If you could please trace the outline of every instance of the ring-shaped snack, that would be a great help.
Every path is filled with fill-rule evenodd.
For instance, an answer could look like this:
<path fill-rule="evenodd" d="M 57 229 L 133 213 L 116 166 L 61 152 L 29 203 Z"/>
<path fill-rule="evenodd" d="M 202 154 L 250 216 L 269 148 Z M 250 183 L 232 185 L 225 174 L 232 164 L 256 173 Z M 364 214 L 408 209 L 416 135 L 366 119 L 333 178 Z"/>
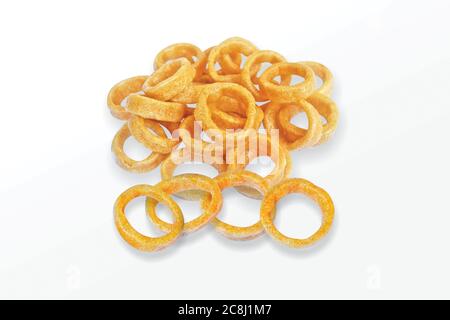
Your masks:
<path fill-rule="evenodd" d="M 131 133 L 135 139 L 154 152 L 166 154 L 171 152 L 181 141 L 178 139 L 172 138 L 168 138 L 165 132 L 159 123 L 155 121 L 149 119 L 145 119 L 141 117 L 136 115 L 132 115 L 128 121 L 128 126 Z"/>
<path fill-rule="evenodd" d="M 204 59 L 204 52 L 196 46 L 192 44 L 188 43 L 175 43 L 163 49 L 159 52 L 155 58 L 153 65 L 154 65 L 154 70 L 158 69 L 168 61 L 177 59 L 181 58 L 185 58 L 189 60 L 193 65 L 193 66 L 196 71 L 196 78 L 201 75 L 201 70 L 200 64 Z"/>
<path fill-rule="evenodd" d="M 320 87 L 313 92 L 318 93 L 319 93 L 329 97 L 331 96 L 333 83 L 333 76 L 330 70 L 325 66 L 324 65 L 317 62 L 311 61 L 306 61 L 304 62 L 300 62 L 305 64 L 311 68 L 315 74 L 315 75 L 321 79 L 322 83 Z"/>
<path fill-rule="evenodd" d="M 131 113 L 142 117 L 146 119 L 150 119 L 159 121 L 176 122 L 180 122 L 185 116 L 187 107 L 183 104 L 174 102 L 170 102 L 162 101 L 151 98 L 144 96 L 133 94 L 128 97 L 126 106 L 127 110 Z"/>
<path fill-rule="evenodd" d="M 136 93 L 142 91 L 143 84 L 148 77 L 149 76 L 136 76 L 122 81 L 113 86 L 108 95 L 107 100 L 107 104 L 109 108 L 112 115 L 117 118 L 121 120 L 128 120 L 131 115 L 125 108 L 121 106 L 122 101 L 126 98 L 131 94 Z"/>
<path fill-rule="evenodd" d="M 169 195 L 189 191 L 204 191 L 208 196 L 208 200 L 202 207 L 202 214 L 196 218 L 184 224 L 183 233 L 192 233 L 203 227 L 213 219 L 219 212 L 222 206 L 222 196 L 221 191 L 215 180 L 203 175 L 197 174 L 184 174 L 173 177 L 171 180 L 163 180 L 155 186 Z M 166 222 L 159 218 L 156 212 L 157 201 L 151 198 L 147 198 L 146 203 L 146 211 L 148 216 L 158 228 L 169 233 L 173 226 L 171 223 Z"/>
<path fill-rule="evenodd" d="M 330 229 L 334 218 L 334 205 L 332 199 L 326 191 L 304 179 L 293 178 L 286 180 L 272 188 L 265 196 L 262 201 L 260 215 L 262 224 L 267 233 L 275 240 L 292 248 L 301 248 L 313 244 L 325 236 Z M 322 213 L 322 220 L 321 227 L 312 235 L 305 239 L 297 239 L 286 236 L 279 231 L 274 224 L 273 220 L 275 216 L 275 212 L 276 204 L 281 198 L 290 193 L 298 193 L 303 194 L 309 197 L 317 203 L 321 209 Z"/>
<path fill-rule="evenodd" d="M 142 173 L 150 171 L 157 167 L 164 159 L 168 158 L 169 154 L 165 154 L 154 152 L 152 151 L 150 155 L 143 160 L 138 161 L 132 159 L 125 153 L 124 148 L 124 143 L 131 135 L 127 122 L 119 130 L 114 137 L 112 143 L 112 151 L 116 157 L 116 161 L 120 167 L 128 171 L 139 173 Z M 160 135 L 163 137 L 165 136 L 164 131 L 155 130 L 155 133 Z"/>
<path fill-rule="evenodd" d="M 147 185 L 135 185 L 122 193 L 117 199 L 114 205 L 114 218 L 116 227 L 123 239 L 132 246 L 139 250 L 148 252 L 161 250 L 174 242 L 182 233 L 184 222 L 182 211 L 175 201 L 166 193 L 155 187 Z M 140 196 L 145 196 L 156 200 L 165 204 L 173 214 L 174 220 L 172 227 L 168 233 L 160 237 L 155 238 L 146 236 L 135 230 L 128 220 L 125 213 L 125 208 L 130 201 Z"/>
<path fill-rule="evenodd" d="M 196 72 L 192 64 L 185 58 L 181 58 L 169 61 L 164 64 L 146 79 L 142 87 L 143 90 L 148 97 L 163 101 L 167 101 L 185 90 L 192 82 Z"/>
<path fill-rule="evenodd" d="M 309 96 L 314 92 L 315 84 L 315 79 L 313 70 L 308 65 L 301 63 L 289 63 L 281 62 L 283 63 L 278 63 L 271 66 L 261 75 L 259 82 L 260 86 L 266 97 L 275 102 L 284 103 L 290 103 L 298 100 L 307 98 Z M 288 76 L 297 75 L 303 77 L 303 81 L 294 85 L 282 85 L 273 79 L 277 77 Z"/>
<path fill-rule="evenodd" d="M 254 86 L 259 85 L 259 83 L 254 83 L 255 81 L 256 73 L 260 70 L 262 63 L 269 63 L 274 64 L 284 62 L 286 61 L 284 57 L 276 52 L 268 50 L 264 50 L 262 51 L 257 51 L 250 55 L 247 59 L 242 70 L 241 75 L 242 86 L 243 85 L 252 93 L 255 98 L 255 100 L 259 102 L 268 100 L 268 97 L 259 89 Z M 291 80 L 290 74 L 286 76 L 282 73 L 280 85 L 289 85 Z M 255 69 L 257 70 L 255 74 Z"/>
<path fill-rule="evenodd" d="M 265 116 L 263 121 L 265 128 L 269 134 L 274 130 L 278 130 L 280 142 L 289 150 L 294 150 L 316 145 L 321 138 L 323 126 L 319 113 L 314 106 L 305 100 L 301 99 L 297 103 L 283 104 L 271 102 L 266 104 L 264 107 Z M 296 104 L 305 112 L 308 120 L 308 128 L 303 136 L 299 137 L 293 141 L 289 140 L 285 132 L 282 128 L 279 122 L 279 113 L 281 109 L 292 104 Z"/>
<path fill-rule="evenodd" d="M 272 141 L 271 137 L 267 135 L 258 133 L 258 134 L 248 136 L 243 140 L 238 140 L 233 153 L 229 150 L 226 152 L 230 153 L 227 157 L 227 164 L 228 162 L 227 172 L 239 172 L 245 169 L 247 165 L 255 159 L 264 156 L 270 157 L 270 159 L 274 162 L 275 166 L 274 168 L 264 179 L 269 187 L 277 184 L 284 179 L 288 177 L 292 168 L 291 158 L 289 152 L 279 143 Z M 255 190 L 243 187 L 238 187 L 237 190 L 248 197 L 256 199 L 261 199 L 262 195 Z M 240 147 L 238 143 L 242 143 Z"/>
<path fill-rule="evenodd" d="M 208 73 L 214 81 L 219 82 L 228 82 L 241 83 L 241 73 L 223 73 L 227 70 L 222 69 L 220 74 L 216 68 L 216 63 L 219 63 L 219 58 L 224 55 L 243 54 L 247 56 L 258 50 L 256 46 L 244 39 L 238 38 L 231 38 L 226 40 L 217 46 L 211 49 L 211 51 L 208 57 L 208 61 L 207 65 Z"/>
<path fill-rule="evenodd" d="M 221 190 L 231 187 L 244 187 L 256 190 L 256 192 L 265 195 L 269 188 L 265 180 L 257 174 L 247 171 L 242 171 L 230 173 L 232 172 L 223 173 L 214 178 L 215 181 Z M 217 217 L 215 217 L 211 222 L 215 229 L 226 237 L 233 240 L 250 240 L 256 238 L 264 233 L 264 229 L 260 221 L 257 222 L 250 226 L 242 227 L 229 224 L 224 222 Z M 207 206 L 209 202 L 209 197 L 206 197 L 201 200 L 202 207 Z"/>
<path fill-rule="evenodd" d="M 235 133 L 236 136 L 244 136 L 248 134 L 249 129 L 258 129 L 261 123 L 260 115 L 254 99 L 250 92 L 240 85 L 232 83 L 216 83 L 210 85 L 201 92 L 194 114 L 197 121 L 201 121 L 206 131 L 207 130 L 214 130 L 220 132 L 225 138 L 227 135 L 226 129 L 220 126 L 213 120 L 211 107 L 209 105 L 210 98 L 221 96 L 226 96 L 231 97 L 241 102 L 245 111 L 246 121 L 240 132 Z"/>
<path fill-rule="evenodd" d="M 321 144 L 327 141 L 333 134 L 337 126 L 339 115 L 337 105 L 328 97 L 320 93 L 316 93 L 305 100 L 315 107 L 319 114 L 325 118 L 326 122 L 323 126 L 320 140 L 315 144 Z M 303 111 L 303 108 L 297 104 L 292 104 L 282 107 L 278 115 L 279 125 L 285 136 L 290 142 L 295 141 L 300 139 L 307 134 L 307 130 L 296 126 L 290 122 L 293 116 Z"/>

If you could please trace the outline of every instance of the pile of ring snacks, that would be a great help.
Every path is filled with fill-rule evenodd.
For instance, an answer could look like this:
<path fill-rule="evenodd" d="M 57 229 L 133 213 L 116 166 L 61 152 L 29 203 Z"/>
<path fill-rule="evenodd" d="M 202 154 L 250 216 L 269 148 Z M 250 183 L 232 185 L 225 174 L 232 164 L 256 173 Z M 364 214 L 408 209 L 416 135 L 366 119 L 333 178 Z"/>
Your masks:
<path fill-rule="evenodd" d="M 333 76 L 325 66 L 316 62 L 287 62 L 284 57 L 274 51 L 260 50 L 248 40 L 234 37 L 204 51 L 194 45 L 186 43 L 173 44 L 159 52 L 154 61 L 154 72 L 149 76 L 136 76 L 117 83 L 109 92 L 107 103 L 112 115 L 125 122 L 113 139 L 112 150 L 119 165 L 126 170 L 138 173 L 149 172 L 160 165 L 162 181 L 155 185 L 136 185 L 123 192 L 114 203 L 114 217 L 116 226 L 123 239 L 138 250 L 157 251 L 175 242 L 180 235 L 193 232 L 211 223 L 217 231 L 233 240 L 249 240 L 266 233 L 276 240 L 290 247 L 299 248 L 313 244 L 327 234 L 334 219 L 334 205 L 328 193 L 307 180 L 289 177 L 292 163 L 289 151 L 301 149 L 326 142 L 335 131 L 338 119 L 337 105 L 330 99 Z M 322 210 L 321 228 L 305 240 L 284 236 L 274 225 L 277 200 L 290 193 L 301 193 L 313 199 Z M 261 200 L 260 221 L 248 227 L 233 226 L 222 221 L 217 217 L 222 207 L 222 189 L 233 187 L 245 196 Z M 133 199 L 140 196 L 146 197 L 146 213 L 153 223 L 165 233 L 162 237 L 147 237 L 133 228 L 125 216 L 125 207 Z M 193 160 L 208 163 L 220 172 L 214 179 L 198 174 L 173 175 L 176 167 L 184 162 Z M 200 202 L 202 213 L 190 222 L 184 222 L 183 213 L 171 195 Z M 142 161 L 133 160 L 124 153 L 124 143 L 131 135 L 152 153 Z M 245 170 L 247 164 L 261 156 L 270 157 L 276 165 L 266 178 Z M 156 207 L 159 202 L 165 204 L 173 214 L 173 221 L 169 224 L 158 217 Z M 303 111 L 308 119 L 307 129 L 295 126 L 290 120 Z M 293 82 L 295 76 L 304 78 L 301 82 Z M 320 78 L 322 85 L 316 85 L 316 77 Z"/>

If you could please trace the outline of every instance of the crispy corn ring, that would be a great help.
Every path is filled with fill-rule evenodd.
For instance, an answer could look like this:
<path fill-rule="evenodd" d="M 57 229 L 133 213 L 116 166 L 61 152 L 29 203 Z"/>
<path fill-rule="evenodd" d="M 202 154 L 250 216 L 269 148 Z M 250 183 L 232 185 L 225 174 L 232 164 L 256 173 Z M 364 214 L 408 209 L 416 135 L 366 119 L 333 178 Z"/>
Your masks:
<path fill-rule="evenodd" d="M 251 138 L 252 139 L 256 137 L 247 137 L 245 143 L 245 149 L 244 154 L 237 154 L 243 151 L 236 151 L 235 148 L 234 158 L 232 162 L 228 164 L 227 171 L 230 172 L 239 172 L 246 169 L 244 168 L 253 160 L 264 155 L 270 157 L 275 164 L 275 167 L 270 174 L 265 177 L 264 179 L 269 187 L 277 184 L 287 177 L 289 176 L 292 166 L 291 158 L 289 152 L 281 145 L 277 145 L 273 146 L 273 142 L 269 136 L 262 134 L 257 134 L 255 143 L 257 147 L 256 151 L 250 152 L 249 146 Z M 261 199 L 262 195 L 253 189 L 244 187 L 236 187 L 237 190 L 248 197 L 256 199 Z M 265 150 L 260 148 L 262 142 L 266 142 L 266 146 Z M 238 159 L 239 156 L 244 158 Z M 228 162 L 231 159 L 227 158 Z"/>
<path fill-rule="evenodd" d="M 165 101 L 169 100 L 186 89 L 193 81 L 196 71 L 190 62 L 185 58 L 181 58 L 169 61 L 156 70 L 154 73 L 147 78 L 143 85 L 143 90 L 147 96 L 159 100 Z"/>
<path fill-rule="evenodd" d="M 169 180 L 163 180 L 155 186 L 168 194 L 173 194 L 193 190 L 197 191 L 200 190 L 204 192 L 208 195 L 208 201 L 202 208 L 202 214 L 196 218 L 184 224 L 183 233 L 191 233 L 201 228 L 211 221 L 215 217 L 222 207 L 222 196 L 220 188 L 214 180 L 206 176 L 197 174 L 184 174 L 174 177 Z M 169 233 L 173 225 L 162 220 L 158 216 L 156 212 L 156 206 L 158 202 L 151 198 L 147 198 L 146 205 L 146 210 L 147 214 L 154 224 L 158 226 L 162 230 Z"/>
<path fill-rule="evenodd" d="M 174 122 L 180 122 L 183 118 L 186 112 L 187 107 L 183 104 L 173 102 L 169 102 L 161 101 L 147 97 L 135 94 L 128 96 L 126 108 L 130 113 L 135 114 L 144 118 L 149 119 L 161 121 Z"/>
<path fill-rule="evenodd" d="M 160 171 L 162 180 L 169 180 L 174 177 L 174 173 L 177 167 L 182 164 L 183 160 L 182 153 L 186 151 L 188 148 L 181 148 L 173 151 L 170 156 L 161 163 Z M 187 191 L 181 191 L 175 194 L 178 197 L 187 200 L 191 200 L 193 201 L 198 200 L 208 194 L 201 190 L 189 190 Z M 224 162 L 220 163 L 216 161 L 209 162 L 204 162 L 213 167 L 220 173 L 226 171 L 227 166 Z M 205 146 L 203 145 L 199 147 L 201 153 Z M 198 150 L 190 150 L 193 154 Z M 205 160 L 202 156 L 200 160 Z M 188 161 L 193 160 L 192 158 Z"/>
<path fill-rule="evenodd" d="M 265 101 L 269 98 L 260 90 L 255 87 L 255 84 L 259 85 L 259 79 L 256 78 L 256 75 L 260 68 L 262 63 L 266 62 L 274 64 L 276 63 L 285 62 L 285 58 L 276 52 L 267 50 L 262 51 L 257 51 L 250 55 L 247 60 L 242 70 L 241 77 L 242 83 L 254 96 L 256 101 Z M 291 77 L 283 74 L 281 77 L 281 85 L 290 85 Z"/>
<path fill-rule="evenodd" d="M 235 134 L 237 135 L 244 136 L 247 134 L 248 129 L 258 129 L 261 123 L 260 119 L 260 115 L 254 99 L 250 92 L 240 85 L 232 83 L 216 83 L 210 85 L 202 91 L 194 113 L 195 119 L 202 122 L 203 125 L 206 130 L 212 129 L 220 131 L 224 137 L 227 135 L 226 130 L 214 121 L 212 115 L 212 111 L 209 105 L 210 97 L 217 97 L 217 95 L 222 95 L 231 97 L 237 99 L 242 102 L 245 109 L 246 120 L 241 132 Z"/>
<path fill-rule="evenodd" d="M 246 187 L 254 190 L 264 196 L 267 192 L 269 187 L 264 179 L 257 174 L 247 171 L 240 171 L 242 172 L 229 173 L 231 172 L 223 173 L 214 178 L 214 180 L 221 190 L 231 187 Z M 215 229 L 226 237 L 233 240 L 251 240 L 263 234 L 264 230 L 260 221 L 250 226 L 246 227 L 233 226 L 220 220 L 217 216 L 211 222 Z M 202 207 L 208 205 L 210 197 L 206 197 L 201 200 Z"/>
<path fill-rule="evenodd" d="M 271 66 L 261 75 L 259 83 L 264 94 L 272 101 L 283 103 L 289 103 L 306 98 L 314 92 L 315 84 L 314 72 L 308 65 L 300 63 L 279 63 Z M 275 82 L 273 79 L 278 76 L 294 75 L 295 74 L 303 77 L 305 81 L 292 85 L 283 85 Z"/>
<path fill-rule="evenodd" d="M 231 55 L 239 53 L 239 56 L 241 53 L 247 56 L 258 50 L 256 46 L 244 39 L 235 37 L 226 40 L 217 46 L 211 49 L 211 51 L 208 57 L 208 64 L 207 62 L 208 73 L 214 81 L 219 82 L 228 82 L 241 83 L 241 78 L 240 69 L 233 73 L 219 73 L 216 69 L 216 63 L 220 64 L 219 59 L 222 56 Z M 223 72 L 227 71 L 222 66 L 222 70 Z"/>
<path fill-rule="evenodd" d="M 181 58 L 185 58 L 189 60 L 193 65 L 196 72 L 195 78 L 197 82 L 202 73 L 203 73 L 200 64 L 204 59 L 204 54 L 201 49 L 194 45 L 189 43 L 177 43 L 169 46 L 163 49 L 159 52 L 155 58 L 154 63 L 154 70 L 158 69 L 168 61 L 177 59 Z"/>
<path fill-rule="evenodd" d="M 123 192 L 117 199 L 114 205 L 114 214 L 115 224 L 119 233 L 124 240 L 136 249 L 149 252 L 161 250 L 174 242 L 181 234 L 184 224 L 184 218 L 181 210 L 174 200 L 170 198 L 168 194 L 165 193 L 158 188 L 147 185 L 136 185 Z M 140 196 L 144 196 L 149 197 L 168 206 L 174 217 L 174 222 L 172 227 L 166 235 L 156 238 L 150 237 L 143 235 L 133 228 L 129 222 L 125 214 L 125 207 L 130 201 Z"/>
<path fill-rule="evenodd" d="M 306 61 L 304 62 L 300 62 L 305 64 L 311 68 L 315 74 L 317 76 L 322 80 L 322 84 L 319 88 L 315 90 L 315 93 L 320 93 L 324 95 L 329 97 L 331 96 L 333 81 L 333 76 L 330 70 L 325 66 L 324 65 L 317 62 L 310 61 Z"/>
<path fill-rule="evenodd" d="M 129 120 L 130 114 L 125 108 L 121 106 L 122 101 L 132 93 L 136 93 L 142 90 L 142 86 L 148 76 L 137 76 L 122 81 L 113 86 L 108 95 L 107 100 L 107 104 L 113 116 L 119 119 L 124 120 Z"/>
<path fill-rule="evenodd" d="M 272 103 L 274 102 L 267 103 L 264 107 L 265 116 L 263 122 L 264 122 L 264 126 L 269 133 L 278 128 L 279 132 L 280 142 L 289 150 L 293 150 L 300 149 L 317 144 L 321 137 L 323 128 L 319 112 L 310 103 L 302 99 L 296 103 L 306 114 L 308 119 L 308 128 L 304 134 L 293 141 L 289 140 L 282 126 L 280 125 L 278 117 L 280 110 L 294 103 L 288 104 Z"/>
<path fill-rule="evenodd" d="M 334 217 L 334 207 L 333 202 L 328 193 L 324 190 L 306 180 L 297 178 L 295 179 L 289 179 L 272 188 L 265 196 L 262 202 L 260 214 L 261 216 L 261 222 L 264 228 L 271 237 L 281 243 L 293 248 L 301 248 L 312 244 L 324 237 L 331 227 Z M 323 215 L 322 222 L 320 229 L 306 239 L 298 239 L 285 236 L 276 228 L 273 222 L 275 214 L 275 207 L 277 202 L 283 197 L 290 193 L 299 193 L 304 194 L 312 199 L 320 206 Z"/>
<path fill-rule="evenodd" d="M 169 156 L 168 154 L 164 154 L 153 152 L 145 159 L 140 161 L 133 160 L 126 155 L 123 148 L 125 142 L 131 135 L 128 124 L 124 124 L 119 130 L 114 137 L 112 144 L 112 151 L 116 157 L 116 161 L 120 167 L 128 171 L 139 173 L 142 173 L 150 171 L 157 167 L 161 162 Z M 155 127 L 154 132 L 162 137 L 166 136 L 163 130 L 164 129 Z"/>
<path fill-rule="evenodd" d="M 323 125 L 322 132 L 320 139 L 316 144 L 321 144 L 327 141 L 332 135 L 336 129 L 339 116 L 338 110 L 336 104 L 331 99 L 324 95 L 319 93 L 316 93 L 305 100 L 309 103 L 314 106 L 321 116 L 322 115 L 326 120 L 326 124 Z M 288 140 L 293 141 L 298 140 L 305 136 L 307 130 L 298 127 L 292 124 L 290 121 L 293 116 L 304 111 L 300 105 L 287 105 L 281 109 L 278 115 L 280 127 Z"/>
<path fill-rule="evenodd" d="M 132 115 L 128 121 L 128 125 L 130 132 L 135 139 L 154 152 L 166 154 L 169 153 L 179 144 L 180 140 L 172 138 L 172 139 L 167 138 L 165 133 L 160 124 L 155 121 L 149 119 L 145 119 L 136 115 Z M 152 133 L 149 129 L 157 133 Z"/>

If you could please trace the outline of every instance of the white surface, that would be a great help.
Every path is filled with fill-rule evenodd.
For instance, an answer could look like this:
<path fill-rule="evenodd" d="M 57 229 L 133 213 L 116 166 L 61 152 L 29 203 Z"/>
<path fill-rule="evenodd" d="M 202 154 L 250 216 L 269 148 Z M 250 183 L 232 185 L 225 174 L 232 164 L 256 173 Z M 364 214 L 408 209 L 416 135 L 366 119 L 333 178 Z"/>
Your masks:
<path fill-rule="evenodd" d="M 450 212 L 448 204 L 450 112 L 449 85 L 450 63 L 450 2 L 444 1 L 280 1 L 228 1 L 217 6 L 205 1 L 12 1 L 0 3 L 1 56 L 0 65 L 2 155 L 0 162 L 0 298 L 434 298 L 449 298 L 449 274 Z M 276 50 L 291 60 L 316 60 L 330 67 L 336 78 L 335 98 L 342 115 L 337 134 L 325 145 L 293 154 L 295 164 L 292 176 L 304 177 L 328 190 L 335 202 L 337 218 L 331 235 L 316 247 L 305 251 L 297 251 L 279 246 L 266 237 L 250 242 L 234 242 L 224 239 L 209 228 L 180 240 L 175 246 L 156 254 L 141 254 L 126 246 L 115 231 L 112 216 L 113 201 L 123 190 L 136 183 L 157 183 L 160 171 L 144 175 L 129 174 L 115 165 L 110 149 L 111 139 L 122 123 L 110 116 L 105 103 L 107 92 L 114 83 L 127 77 L 150 72 L 154 55 L 163 47 L 175 42 L 192 42 L 204 48 L 236 35 L 248 38 L 260 47 Z M 308 202 L 294 203 L 301 198 L 290 197 L 280 207 L 281 229 L 293 235 L 302 235 L 317 224 L 316 208 Z M 227 221 L 236 221 L 236 207 L 243 208 L 247 203 L 230 192 L 226 196 Z M 131 206 L 133 222 L 145 227 L 142 200 Z M 253 222 L 258 216 L 249 212 L 243 222 Z M 257 204 L 246 207 L 250 211 L 257 210 Z"/>

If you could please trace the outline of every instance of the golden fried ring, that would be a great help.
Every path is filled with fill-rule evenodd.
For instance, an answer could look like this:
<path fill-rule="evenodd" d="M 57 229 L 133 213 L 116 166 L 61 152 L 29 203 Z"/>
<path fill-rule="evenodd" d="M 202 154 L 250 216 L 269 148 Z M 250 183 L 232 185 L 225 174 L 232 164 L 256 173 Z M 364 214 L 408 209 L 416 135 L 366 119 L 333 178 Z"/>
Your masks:
<path fill-rule="evenodd" d="M 230 55 L 239 53 L 248 56 L 257 50 L 256 46 L 244 39 L 238 38 L 232 38 L 226 40 L 217 46 L 211 49 L 208 59 L 207 67 L 208 73 L 214 81 L 219 82 L 228 82 L 241 83 L 241 73 L 232 73 L 220 74 L 216 69 L 216 63 L 219 62 L 219 57 L 226 55 Z M 226 70 L 222 69 L 223 73 Z"/>
<path fill-rule="evenodd" d="M 170 155 L 154 152 L 152 152 L 146 159 L 139 161 L 133 160 L 126 155 L 123 148 L 125 142 L 131 135 L 128 124 L 124 124 L 120 130 L 116 134 L 113 140 L 112 145 L 112 152 L 116 155 L 116 160 L 119 166 L 128 171 L 139 173 L 147 172 L 152 170 L 158 166 L 161 162 Z M 161 136 L 165 136 L 164 132 L 161 127 L 161 131 L 156 128 L 155 133 Z"/>
<path fill-rule="evenodd" d="M 194 114 L 197 121 L 201 121 L 205 129 L 208 130 L 212 129 L 217 130 L 222 133 L 224 137 L 227 136 L 226 129 L 220 127 L 212 118 L 212 111 L 208 104 L 210 96 L 222 95 L 231 97 L 242 102 L 245 109 L 246 119 L 245 125 L 242 127 L 242 131 L 235 134 L 241 136 L 245 136 L 248 129 L 258 129 L 260 125 L 260 119 L 258 110 L 254 99 L 250 92 L 240 85 L 232 83 L 216 83 L 210 85 L 201 92 Z"/>
<path fill-rule="evenodd" d="M 241 75 L 242 79 L 242 83 L 254 96 L 256 101 L 265 101 L 269 99 L 262 91 L 257 89 L 253 82 L 257 79 L 252 79 L 252 75 L 255 73 L 254 70 L 256 68 L 258 72 L 262 63 L 266 62 L 274 64 L 286 61 L 285 58 L 276 52 L 268 50 L 262 51 L 257 51 L 250 55 L 247 60 L 243 67 Z M 291 76 L 285 76 L 284 73 L 281 77 L 280 85 L 289 85 L 291 80 Z"/>
<path fill-rule="evenodd" d="M 194 68 L 196 72 L 195 78 L 199 77 L 202 73 L 200 66 L 200 62 L 204 60 L 204 54 L 201 49 L 194 45 L 189 43 L 175 43 L 163 49 L 159 52 L 155 58 L 154 63 L 154 70 L 158 69 L 168 61 L 177 59 L 182 58 L 186 58 L 192 63 Z"/>
<path fill-rule="evenodd" d="M 194 82 L 189 85 L 181 92 L 172 98 L 171 101 L 174 102 L 185 104 L 192 104 L 197 103 L 201 92 L 209 84 L 201 83 L 196 83 Z"/>
<path fill-rule="evenodd" d="M 320 139 L 316 144 L 320 144 L 326 142 L 332 135 L 336 129 L 339 116 L 338 110 L 336 104 L 328 97 L 319 93 L 315 93 L 306 100 L 308 102 L 315 107 L 319 114 L 326 119 L 326 124 L 323 125 L 322 132 Z M 293 141 L 300 139 L 306 135 L 307 130 L 296 126 L 290 122 L 293 116 L 303 111 L 302 107 L 299 105 L 291 105 L 284 106 L 279 112 L 278 117 L 280 126 L 288 140 Z"/>
<path fill-rule="evenodd" d="M 265 177 L 264 179 L 269 187 L 277 184 L 284 179 L 289 176 L 291 169 L 291 158 L 289 153 L 282 145 L 273 143 L 271 137 L 264 134 L 255 134 L 257 135 L 247 137 L 245 143 L 245 151 L 239 150 L 235 146 L 234 160 L 227 159 L 228 166 L 227 169 L 228 172 L 239 172 L 245 169 L 250 162 L 255 159 L 262 156 L 267 156 L 271 158 L 275 165 L 275 167 L 270 174 Z M 238 187 L 237 190 L 248 197 L 256 199 L 261 199 L 262 195 L 253 189 L 242 187 Z M 250 150 L 250 145 L 256 146 L 256 150 Z M 264 149 L 260 148 L 265 142 L 266 148 Z M 256 141 L 252 141 L 249 139 L 255 139 L 256 136 Z"/>
<path fill-rule="evenodd" d="M 240 171 L 242 172 L 230 173 L 223 173 L 214 178 L 220 189 L 221 190 L 231 187 L 246 187 L 254 190 L 258 193 L 264 195 L 268 192 L 268 187 L 266 182 L 263 178 L 256 174 L 248 171 Z M 245 227 L 235 226 L 224 222 L 217 217 L 211 221 L 211 223 L 215 229 L 226 237 L 233 240 L 251 240 L 263 234 L 264 230 L 260 221 L 250 226 Z M 202 207 L 208 204 L 209 197 L 206 197 L 201 200 Z"/>
<path fill-rule="evenodd" d="M 108 95 L 107 100 L 107 104 L 113 116 L 119 119 L 124 120 L 128 120 L 131 114 L 123 107 L 121 105 L 122 101 L 132 93 L 136 93 L 142 90 L 142 85 L 149 76 L 137 76 L 122 81 L 113 86 Z"/>
<path fill-rule="evenodd" d="M 147 185 L 136 185 L 123 192 L 117 199 L 114 205 L 114 216 L 115 224 L 119 233 L 124 240 L 136 249 L 149 252 L 161 250 L 171 244 L 180 236 L 183 229 L 184 221 L 182 211 L 175 201 L 167 194 L 155 187 Z M 140 196 L 144 196 L 149 197 L 168 206 L 174 217 L 174 222 L 169 232 L 163 236 L 155 238 L 146 236 L 140 233 L 132 227 L 127 218 L 125 212 L 125 208 L 130 201 Z"/>
<path fill-rule="evenodd" d="M 330 97 L 332 90 L 333 80 L 333 76 L 330 70 L 325 66 L 324 65 L 317 62 L 310 61 L 306 61 L 304 62 L 300 62 L 305 64 L 311 68 L 317 77 L 318 77 L 322 80 L 322 84 L 319 88 L 314 91 L 315 93 L 319 93 L 324 95 Z"/>
<path fill-rule="evenodd" d="M 186 89 L 193 81 L 196 71 L 190 62 L 185 58 L 181 58 L 169 61 L 163 65 L 147 78 L 143 85 L 143 90 L 148 97 L 164 101 L 169 100 Z"/>
<path fill-rule="evenodd" d="M 131 113 L 142 117 L 148 119 L 171 122 L 180 122 L 183 118 L 186 112 L 187 107 L 183 104 L 172 102 L 166 102 L 135 94 L 128 97 L 126 106 L 127 110 Z"/>
<path fill-rule="evenodd" d="M 308 65 L 300 63 L 278 63 L 269 67 L 260 77 L 260 86 L 266 97 L 273 101 L 283 103 L 290 103 L 298 100 L 307 98 L 309 96 L 314 92 L 315 84 L 314 72 Z M 278 76 L 282 76 L 284 75 L 298 75 L 304 78 L 304 81 L 293 85 L 283 85 L 274 81 L 273 79 Z"/>
<path fill-rule="evenodd" d="M 202 210 L 202 214 L 196 218 L 184 224 L 183 233 L 191 233 L 201 228 L 211 221 L 215 217 L 222 207 L 222 196 L 220 188 L 214 180 L 206 176 L 198 174 L 181 174 L 183 175 L 176 176 L 169 180 L 162 181 L 155 186 L 168 194 L 174 194 L 185 191 L 196 190 L 201 190 L 208 194 L 208 200 Z M 162 230 L 166 232 L 170 232 L 173 225 L 162 220 L 158 216 L 156 212 L 156 206 L 158 202 L 151 198 L 147 198 L 146 205 L 146 211 L 148 216 L 152 221 L 156 225 Z"/>
<path fill-rule="evenodd" d="M 166 154 L 171 152 L 179 143 L 181 141 L 178 139 L 169 139 L 160 124 L 157 122 L 149 119 L 145 119 L 136 115 L 132 115 L 128 121 L 128 126 L 131 133 L 135 139 L 154 152 Z M 150 129 L 156 133 L 152 133 L 149 129 Z"/>
<path fill-rule="evenodd" d="M 314 106 L 305 100 L 298 100 L 297 104 L 301 110 L 305 111 L 308 121 L 308 128 L 303 136 L 299 137 L 293 141 L 288 139 L 285 132 L 280 125 L 278 117 L 280 110 L 291 104 L 283 104 L 271 102 L 265 105 L 264 109 L 265 111 L 264 126 L 269 133 L 273 130 L 279 130 L 279 134 L 280 142 L 289 150 L 295 150 L 315 145 L 321 138 L 323 128 L 319 112 L 314 107 Z"/>
<path fill-rule="evenodd" d="M 301 248 L 312 244 L 324 237 L 331 227 L 334 217 L 334 207 L 333 202 L 328 193 L 324 190 L 304 179 L 293 178 L 284 181 L 270 190 L 265 196 L 262 201 L 260 215 L 262 224 L 267 233 L 274 239 L 279 242 L 293 248 Z M 273 222 L 275 214 L 275 208 L 276 204 L 281 198 L 290 193 L 299 193 L 304 194 L 312 199 L 320 206 L 323 215 L 322 222 L 320 229 L 306 239 L 298 239 L 285 236 L 276 228 Z"/>

